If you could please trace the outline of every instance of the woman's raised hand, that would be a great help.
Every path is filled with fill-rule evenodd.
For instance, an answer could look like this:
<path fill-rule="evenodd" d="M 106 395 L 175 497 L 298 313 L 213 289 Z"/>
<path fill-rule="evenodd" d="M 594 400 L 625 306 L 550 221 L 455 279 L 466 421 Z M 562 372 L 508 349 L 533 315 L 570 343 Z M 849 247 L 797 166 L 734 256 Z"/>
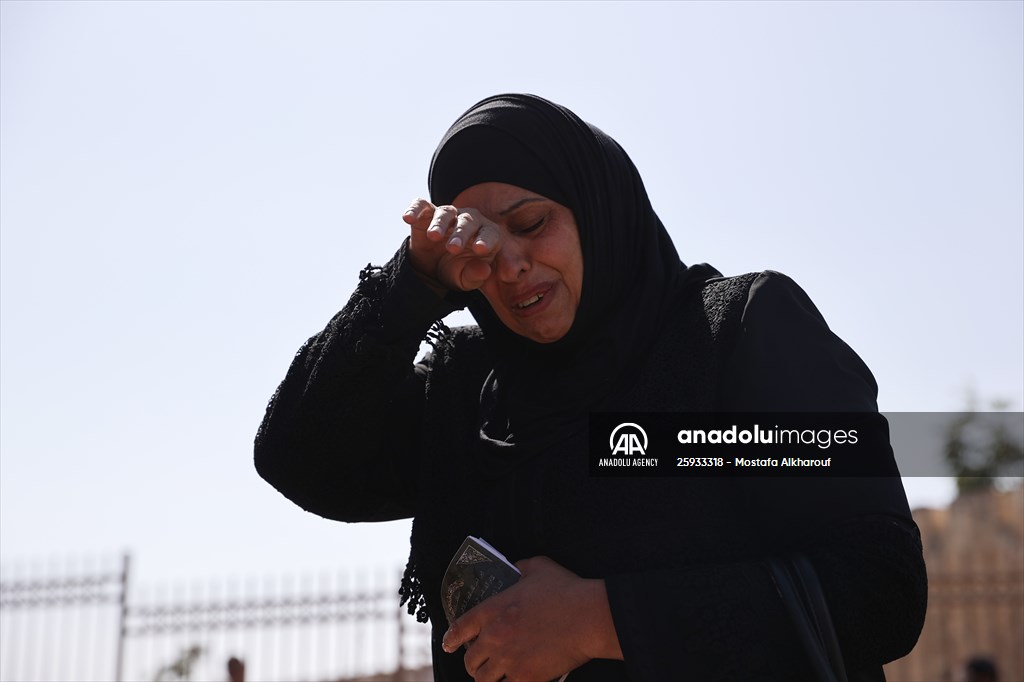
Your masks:
<path fill-rule="evenodd" d="M 481 287 L 492 273 L 491 264 L 501 244 L 502 229 L 473 208 L 458 209 L 453 206 L 435 206 L 426 199 L 416 199 L 402 217 L 411 228 L 409 252 L 412 265 L 421 278 L 441 296 L 451 290 L 470 291 Z"/>

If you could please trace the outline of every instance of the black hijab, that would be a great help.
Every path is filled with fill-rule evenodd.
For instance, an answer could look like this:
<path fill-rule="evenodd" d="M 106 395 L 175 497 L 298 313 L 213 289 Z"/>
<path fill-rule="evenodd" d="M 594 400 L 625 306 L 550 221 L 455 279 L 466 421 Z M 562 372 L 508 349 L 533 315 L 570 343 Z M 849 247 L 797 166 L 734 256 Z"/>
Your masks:
<path fill-rule="evenodd" d="M 575 320 L 563 339 L 543 345 L 513 333 L 501 323 L 480 291 L 464 296 L 499 361 L 482 389 L 480 440 L 486 451 L 506 462 L 533 456 L 585 430 L 588 411 L 628 408 L 615 401 L 629 386 L 631 374 L 658 333 L 668 307 L 689 278 L 671 239 L 652 207 L 638 171 L 623 149 L 610 137 L 561 106 L 534 95 L 508 94 L 486 98 L 466 111 L 448 130 L 434 154 L 428 180 L 433 204 L 446 206 L 467 187 L 486 182 L 502 182 L 519 186 L 565 205 L 572 211 L 579 230 L 584 263 L 583 289 Z"/>

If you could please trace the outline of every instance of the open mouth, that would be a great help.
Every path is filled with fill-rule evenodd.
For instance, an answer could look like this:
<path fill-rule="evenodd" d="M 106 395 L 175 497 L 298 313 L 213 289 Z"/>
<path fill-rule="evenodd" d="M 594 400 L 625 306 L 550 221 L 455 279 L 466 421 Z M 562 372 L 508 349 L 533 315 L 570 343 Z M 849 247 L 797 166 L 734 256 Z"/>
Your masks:
<path fill-rule="evenodd" d="M 525 309 L 539 302 L 544 298 L 544 294 L 536 294 L 528 299 L 516 305 L 516 308 L 521 309 Z"/>
<path fill-rule="evenodd" d="M 525 318 L 540 314 L 549 308 L 558 298 L 554 282 L 549 281 L 535 285 L 515 296 L 508 303 L 508 310 L 519 317 Z"/>

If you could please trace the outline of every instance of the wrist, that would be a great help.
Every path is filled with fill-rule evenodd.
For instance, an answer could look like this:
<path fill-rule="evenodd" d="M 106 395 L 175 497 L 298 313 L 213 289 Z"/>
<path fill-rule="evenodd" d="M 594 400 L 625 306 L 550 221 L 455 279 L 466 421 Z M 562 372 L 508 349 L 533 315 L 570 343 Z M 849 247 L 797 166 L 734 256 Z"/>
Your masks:
<path fill-rule="evenodd" d="M 403 244 L 392 259 L 377 271 L 372 277 L 377 283 L 373 289 L 372 299 L 379 300 L 380 307 L 376 317 L 379 328 L 375 333 L 376 337 L 385 343 L 410 342 L 415 339 L 417 345 L 432 324 L 458 308 L 424 282 L 413 267 L 407 245 Z M 366 287 L 364 283 L 360 281 L 360 287 Z M 363 295 L 369 295 L 369 288 Z"/>
<path fill-rule="evenodd" d="M 449 291 L 449 289 L 445 287 L 437 280 L 422 273 L 418 268 L 414 267 L 413 270 L 416 275 L 420 280 L 424 284 L 440 298 L 445 298 Z"/>
<path fill-rule="evenodd" d="M 421 254 L 413 249 L 411 239 L 407 249 L 408 260 L 412 270 L 416 275 L 418 279 L 434 292 L 438 297 L 443 298 L 448 294 L 449 288 L 447 287 L 431 273 L 431 266 L 432 264 L 421 258 Z"/>
<path fill-rule="evenodd" d="M 597 658 L 623 660 L 623 656 L 611 612 L 604 579 L 585 579 L 583 587 L 585 591 L 588 607 L 585 611 L 586 616 L 583 620 L 585 626 L 584 645 L 584 653 L 591 659 Z"/>

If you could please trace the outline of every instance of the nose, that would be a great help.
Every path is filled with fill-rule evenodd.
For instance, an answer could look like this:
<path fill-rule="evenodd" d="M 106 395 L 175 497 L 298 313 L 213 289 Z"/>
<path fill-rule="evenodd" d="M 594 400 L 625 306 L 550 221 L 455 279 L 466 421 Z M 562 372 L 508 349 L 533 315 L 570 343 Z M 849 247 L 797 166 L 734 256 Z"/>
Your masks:
<path fill-rule="evenodd" d="M 517 281 L 521 275 L 529 271 L 531 264 L 526 249 L 513 238 L 505 241 L 495 256 L 496 273 L 500 281 L 510 283 Z"/>

